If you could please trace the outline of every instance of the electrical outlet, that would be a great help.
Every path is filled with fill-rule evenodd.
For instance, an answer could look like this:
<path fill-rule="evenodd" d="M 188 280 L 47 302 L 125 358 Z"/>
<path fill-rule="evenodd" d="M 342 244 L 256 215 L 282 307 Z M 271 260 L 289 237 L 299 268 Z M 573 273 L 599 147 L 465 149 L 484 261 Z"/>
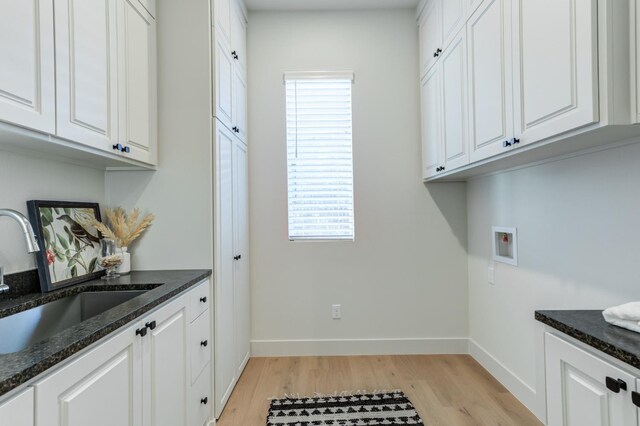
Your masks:
<path fill-rule="evenodd" d="M 332 307 L 332 319 L 341 319 L 341 305 L 339 304 L 333 304 Z"/>
<path fill-rule="evenodd" d="M 490 265 L 488 268 L 488 280 L 489 284 L 494 285 L 495 285 L 495 270 L 494 265 Z"/>

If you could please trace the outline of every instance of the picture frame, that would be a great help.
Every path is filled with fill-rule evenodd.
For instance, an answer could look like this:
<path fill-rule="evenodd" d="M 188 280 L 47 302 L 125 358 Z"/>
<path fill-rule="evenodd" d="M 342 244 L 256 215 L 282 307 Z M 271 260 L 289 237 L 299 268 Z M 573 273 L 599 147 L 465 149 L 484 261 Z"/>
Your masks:
<path fill-rule="evenodd" d="M 27 202 L 29 218 L 40 245 L 40 251 L 36 253 L 36 257 L 41 290 L 44 293 L 70 286 L 101 277 L 104 273 L 98 264 L 101 234 L 94 228 L 85 223 L 93 219 L 101 221 L 99 203 L 82 202 L 31 200 Z"/>

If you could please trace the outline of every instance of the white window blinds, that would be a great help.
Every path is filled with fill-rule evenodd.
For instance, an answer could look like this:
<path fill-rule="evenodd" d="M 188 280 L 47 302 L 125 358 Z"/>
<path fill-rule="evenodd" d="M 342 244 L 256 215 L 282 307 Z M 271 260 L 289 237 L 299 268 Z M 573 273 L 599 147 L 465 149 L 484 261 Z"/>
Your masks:
<path fill-rule="evenodd" d="M 351 88 L 354 74 L 342 73 L 323 73 L 305 74 L 285 74 L 287 127 L 288 205 L 289 240 L 354 240 L 353 172 L 352 151 L 352 119 Z"/>

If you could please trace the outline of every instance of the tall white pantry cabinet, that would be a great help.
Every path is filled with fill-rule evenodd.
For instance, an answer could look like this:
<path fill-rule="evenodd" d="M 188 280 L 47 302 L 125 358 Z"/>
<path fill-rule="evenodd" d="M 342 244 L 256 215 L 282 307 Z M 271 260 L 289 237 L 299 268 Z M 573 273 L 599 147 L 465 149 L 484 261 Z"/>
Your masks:
<path fill-rule="evenodd" d="M 248 238 L 248 177 L 246 96 L 246 10 L 240 0 L 212 0 L 212 35 L 213 101 L 214 171 L 214 261 L 215 289 L 215 353 L 214 357 L 215 417 L 219 417 L 248 361 L 250 353 L 250 312 Z"/>

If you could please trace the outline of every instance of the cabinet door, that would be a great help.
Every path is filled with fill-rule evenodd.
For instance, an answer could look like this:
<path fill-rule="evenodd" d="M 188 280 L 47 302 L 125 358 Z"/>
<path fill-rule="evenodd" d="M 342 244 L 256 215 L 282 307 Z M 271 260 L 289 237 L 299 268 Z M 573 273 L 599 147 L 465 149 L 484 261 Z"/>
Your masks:
<path fill-rule="evenodd" d="M 241 69 L 244 77 L 246 74 L 246 66 L 247 62 L 246 49 L 246 19 L 243 10 L 238 1 L 234 1 L 233 11 L 231 25 L 231 44 L 232 56 Z"/>
<path fill-rule="evenodd" d="M 145 378 L 145 406 L 151 407 L 145 414 L 144 425 L 157 426 L 180 426 L 187 425 L 187 402 L 189 379 L 188 375 L 189 358 L 187 354 L 188 342 L 188 329 L 187 304 L 188 298 L 183 297 L 160 309 L 147 317 L 141 322 L 148 326 L 148 332 L 143 341 L 143 352 Z"/>
<path fill-rule="evenodd" d="M 216 255 L 215 305 L 214 359 L 215 365 L 215 414 L 219 416 L 230 395 L 236 380 L 235 332 L 234 327 L 235 320 L 234 307 L 234 281 L 233 212 L 233 157 L 234 135 L 223 125 L 216 123 L 216 185 L 215 230 L 216 238 L 214 251 Z"/>
<path fill-rule="evenodd" d="M 242 71 L 239 67 L 234 67 L 233 74 L 233 81 L 232 85 L 233 89 L 232 103 L 233 115 L 233 129 L 237 136 L 241 141 L 246 142 L 247 136 L 247 89 L 245 80 Z"/>
<path fill-rule="evenodd" d="M 512 2 L 508 0 L 486 0 L 470 19 L 467 25 L 468 49 L 469 122 L 470 130 L 470 161 L 476 161 L 495 155 L 503 151 L 503 142 L 513 137 L 512 68 L 510 16 Z"/>
<path fill-rule="evenodd" d="M 231 56 L 225 46 L 218 40 L 216 41 L 215 62 L 215 83 L 216 92 L 214 109 L 216 118 L 229 128 L 233 127 L 233 104 L 232 100 L 233 96 L 233 65 Z"/>
<path fill-rule="evenodd" d="M 597 0 L 518 0 L 513 2 L 514 50 L 514 87 L 515 129 L 521 145 L 551 137 L 598 121 L 597 38 Z"/>
<path fill-rule="evenodd" d="M 34 385 L 37 404 L 35 409 L 36 425 L 41 426 L 142 426 L 142 382 L 141 337 L 137 337 L 135 333 L 138 323 L 71 362 Z"/>
<path fill-rule="evenodd" d="M 234 267 L 234 300 L 236 355 L 235 364 L 239 378 L 249 358 L 250 348 L 250 293 L 248 247 L 249 239 L 248 232 L 249 228 L 248 217 L 248 161 L 246 145 L 236 141 L 233 148 L 233 192 L 234 226 L 234 255 L 236 259 Z"/>
<path fill-rule="evenodd" d="M 34 426 L 34 393 L 33 388 L 29 388 L 19 394 L 0 404 L 0 426 Z"/>
<path fill-rule="evenodd" d="M 466 33 L 463 29 L 444 52 L 441 59 L 442 91 L 442 115 L 444 159 L 446 170 L 451 170 L 469 163 L 469 155 L 467 131 L 467 112 L 466 49 Z"/>
<path fill-rule="evenodd" d="M 52 134 L 55 133 L 54 35 L 53 0 L 26 1 L 22 0 L 0 0 L 0 51 L 2 55 L 0 62 L 0 120 Z"/>
<path fill-rule="evenodd" d="M 421 64 L 421 71 L 420 76 L 423 77 L 426 73 L 436 62 L 438 58 L 436 55 L 437 49 L 442 49 L 442 41 L 440 4 L 441 0 L 431 0 L 426 5 L 421 17 L 419 28 L 420 58 Z"/>
<path fill-rule="evenodd" d="M 115 3 L 109 0 L 87 1 L 55 0 L 56 97 L 57 111 L 57 135 L 61 137 L 103 150 L 107 150 L 116 142 L 118 129 L 117 76 L 117 36 Z"/>
<path fill-rule="evenodd" d="M 212 9 L 214 16 L 212 20 L 218 36 L 223 38 L 226 45 L 230 45 L 231 41 L 231 19 L 232 9 L 231 2 L 234 0 L 212 0 L 213 5 Z"/>
<path fill-rule="evenodd" d="M 119 141 L 121 145 L 129 148 L 129 152 L 120 152 L 124 156 L 152 164 L 157 164 L 157 81 L 156 44 L 156 22 L 143 6 L 136 0 L 118 0 L 119 36 Z"/>
<path fill-rule="evenodd" d="M 545 340 L 548 426 L 566 426 L 570 425 L 591 426 L 637 426 L 637 416 L 635 408 L 631 401 L 631 393 L 635 388 L 635 378 L 620 369 L 553 335 L 546 333 Z M 607 388 L 605 384 L 607 377 L 623 380 L 627 385 L 627 389 L 615 393 Z"/>
<path fill-rule="evenodd" d="M 427 74 L 421 84 L 422 133 L 422 155 L 423 177 L 425 179 L 432 177 L 438 173 L 437 169 L 442 165 L 442 142 L 441 109 L 442 109 L 440 97 L 441 92 L 440 71 L 439 67 L 433 67 Z"/>
<path fill-rule="evenodd" d="M 464 25 L 466 21 L 467 4 L 469 0 L 442 0 L 441 4 L 442 26 L 442 42 L 443 50 L 446 50 L 449 44 Z"/>

